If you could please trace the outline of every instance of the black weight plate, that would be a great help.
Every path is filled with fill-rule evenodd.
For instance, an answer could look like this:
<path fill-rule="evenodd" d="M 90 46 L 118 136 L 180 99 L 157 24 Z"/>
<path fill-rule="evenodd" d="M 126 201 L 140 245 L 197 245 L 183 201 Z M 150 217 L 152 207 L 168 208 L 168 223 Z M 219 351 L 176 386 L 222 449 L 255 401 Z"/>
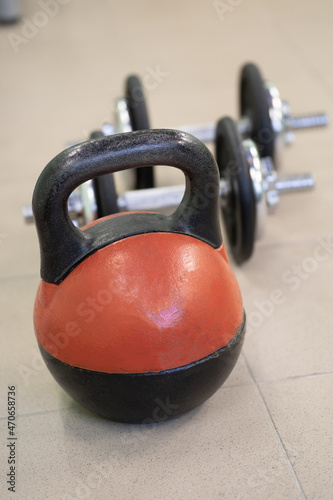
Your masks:
<path fill-rule="evenodd" d="M 255 236 L 256 208 L 253 188 L 249 170 L 244 150 L 242 144 L 242 140 L 235 123 L 231 118 L 225 117 L 220 120 L 217 125 L 216 136 L 216 158 L 220 173 L 221 178 L 225 179 L 230 186 L 230 192 L 228 195 L 226 203 L 222 203 L 222 212 L 231 249 L 235 261 L 239 264 L 249 259 L 253 251 Z"/>
<path fill-rule="evenodd" d="M 99 218 L 119 212 L 117 201 L 117 193 L 116 191 L 114 177 L 112 173 L 106 175 L 98 177 L 93 180 L 93 185 L 97 208 L 97 217 Z M 91 133 L 90 138 L 91 139 L 99 138 L 104 136 L 103 132 L 98 130 Z"/>
<path fill-rule="evenodd" d="M 141 130 L 145 130 L 150 128 L 146 103 L 145 99 L 143 86 L 140 79 L 135 75 L 127 77 L 126 84 L 125 94 L 128 106 L 133 131 Z M 144 167 L 136 170 L 136 189 L 142 189 L 154 187 L 154 176 L 153 167 Z"/>
<path fill-rule="evenodd" d="M 261 157 L 271 156 L 269 157 L 274 158 L 274 132 L 269 114 L 269 108 L 267 95 L 262 77 L 258 67 L 255 64 L 249 63 L 242 67 L 240 77 L 240 112 L 241 116 L 246 116 L 250 119 L 252 127 L 250 137 L 256 144 Z"/>

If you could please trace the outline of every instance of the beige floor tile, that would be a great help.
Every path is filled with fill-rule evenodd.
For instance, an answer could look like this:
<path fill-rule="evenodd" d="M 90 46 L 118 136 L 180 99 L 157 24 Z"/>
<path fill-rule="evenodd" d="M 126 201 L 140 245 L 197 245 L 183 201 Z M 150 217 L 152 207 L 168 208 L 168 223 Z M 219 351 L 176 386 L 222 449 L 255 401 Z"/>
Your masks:
<path fill-rule="evenodd" d="M 14 278 L 20 279 L 20 277 L 27 276 L 39 276 L 40 263 L 39 248 L 36 232 L 33 226 L 25 226 L 22 220 L 22 228 L 18 229 L 10 228 L 8 232 L 3 232 L 0 244 L 1 259 L 0 270 L 1 275 L 4 280 Z M 4 283 L 1 287 L 5 287 Z"/>
<path fill-rule="evenodd" d="M 3 184 L 0 188 L 0 195 L 3 209 L 0 215 L 0 278 L 9 278 L 36 275 L 39 275 L 39 250 L 37 234 L 33 224 L 26 224 L 23 219 L 22 208 L 25 205 L 31 205 L 32 194 L 34 186 L 35 180 L 29 181 L 17 177 L 16 181 L 12 180 Z"/>
<path fill-rule="evenodd" d="M 332 321 L 330 311 L 333 296 L 332 283 L 333 259 L 322 246 L 319 254 L 315 253 L 319 243 L 314 239 L 311 243 L 259 249 L 251 264 L 236 271 L 243 294 L 248 321 L 248 329 L 244 349 L 245 356 L 257 381 L 274 380 L 287 377 L 308 375 L 333 371 L 333 345 L 331 331 Z M 321 263 L 315 257 L 327 259 Z"/>
<path fill-rule="evenodd" d="M 18 398 L 17 409 L 19 415 L 67 407 L 71 406 L 72 401 L 57 385 L 45 366 L 40 354 L 34 333 L 32 316 L 34 300 L 39 281 L 38 275 L 21 279 L 5 280 L 1 281 L 0 300 L 2 306 L 1 321 L 1 351 L 0 378 L 0 391 L 3 395 L 7 394 L 7 387 L 15 384 Z M 4 418 L 7 414 L 5 398 L 1 398 L 0 409 L 0 416 Z"/>
<path fill-rule="evenodd" d="M 333 388 L 333 374 L 263 384 L 259 385 L 277 430 L 285 447 L 290 460 L 307 498 L 312 499 L 328 500 L 332 498 L 333 484 L 332 445 L 333 434 L 332 430 L 333 408 L 332 398 Z"/>
<path fill-rule="evenodd" d="M 288 16 L 285 10 L 286 2 L 280 2 L 278 6 L 271 0 L 268 5 L 274 10 L 274 15 L 275 21 L 283 33 L 282 39 L 285 45 L 294 52 L 298 53 L 300 59 L 312 74 L 319 78 L 323 78 L 328 73 L 332 73 L 333 67 L 332 61 L 326 48 L 332 45 L 333 39 L 330 27 L 333 13 L 332 5 L 329 0 L 324 0 L 318 3 L 310 2 L 304 3 L 299 0 L 288 6 Z M 300 16 L 300 9 L 306 9 L 306 15 Z M 313 43 L 315 39 L 317 43 Z"/>
<path fill-rule="evenodd" d="M 77 407 L 70 409 L 19 418 L 19 439 L 18 444 L 19 462 L 18 499 L 34 500 L 54 498 L 62 499 L 92 497 L 98 500 L 111 497 L 124 500 L 165 498 L 178 499 L 224 498 L 228 499 L 245 498 L 253 499 L 273 497 L 277 499 L 295 499 L 302 498 L 288 463 L 272 427 L 257 389 L 249 386 L 223 389 L 200 408 L 181 418 L 156 426 L 142 427 L 111 423 Z"/>
<path fill-rule="evenodd" d="M 332 234 L 332 227 L 330 218 L 333 208 L 333 200 L 331 190 L 333 183 L 333 175 L 331 167 L 333 159 L 332 150 L 330 146 L 331 136 L 331 131 L 327 129 L 323 131 L 309 132 L 299 133 L 295 140 L 295 144 L 284 152 L 285 161 L 280 171 L 280 175 L 289 175 L 301 173 L 312 173 L 315 180 L 315 188 L 311 191 L 281 195 L 279 204 L 276 208 L 275 213 L 267 215 L 265 233 L 262 239 L 257 242 L 256 247 L 276 245 L 286 242 L 294 242 L 309 239 L 320 236 L 328 236 Z"/>

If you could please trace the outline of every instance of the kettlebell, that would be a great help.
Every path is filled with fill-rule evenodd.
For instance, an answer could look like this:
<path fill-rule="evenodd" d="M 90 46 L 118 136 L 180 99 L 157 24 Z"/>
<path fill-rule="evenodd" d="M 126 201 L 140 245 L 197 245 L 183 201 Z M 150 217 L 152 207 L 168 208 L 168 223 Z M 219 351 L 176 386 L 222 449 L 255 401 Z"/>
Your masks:
<path fill-rule="evenodd" d="M 212 396 L 228 377 L 238 358 L 245 334 L 245 316 L 240 290 L 230 265 L 222 240 L 219 205 L 219 173 L 215 160 L 205 145 L 189 134 L 173 130 L 146 130 L 95 139 L 67 149 L 54 158 L 45 168 L 38 179 L 33 196 L 33 207 L 41 254 L 41 278 L 34 306 L 34 323 L 36 336 L 43 359 L 54 378 L 69 395 L 91 411 L 116 421 L 132 423 L 144 423 L 161 421 L 178 416 L 196 407 Z M 121 213 L 99 219 L 79 230 L 68 217 L 67 199 L 75 188 L 91 178 L 131 168 L 139 168 L 156 164 L 175 167 L 183 171 L 186 181 L 185 194 L 179 206 L 171 215 L 143 212 Z"/>

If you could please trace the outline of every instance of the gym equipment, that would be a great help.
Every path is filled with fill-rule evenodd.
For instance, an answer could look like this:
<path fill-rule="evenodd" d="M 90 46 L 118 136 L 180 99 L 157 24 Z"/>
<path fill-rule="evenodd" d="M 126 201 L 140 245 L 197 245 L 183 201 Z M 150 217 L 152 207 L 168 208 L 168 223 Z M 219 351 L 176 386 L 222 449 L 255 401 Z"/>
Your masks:
<path fill-rule="evenodd" d="M 261 157 L 271 157 L 276 171 L 281 167 L 283 145 L 291 145 L 294 141 L 294 131 L 328 126 L 329 122 L 328 114 L 322 113 L 316 113 L 298 116 L 291 116 L 290 107 L 287 101 L 281 99 L 278 89 L 272 82 L 263 79 L 259 67 L 251 62 L 243 65 L 240 72 L 239 87 L 239 97 L 240 119 L 237 124 L 239 133 L 245 138 L 251 138 L 256 144 Z M 141 129 L 149 125 L 146 102 L 143 92 L 143 87 L 140 80 L 137 76 L 131 76 L 126 79 L 126 98 L 116 99 L 115 114 L 115 126 L 105 123 L 102 128 L 104 135 Z M 214 142 L 216 138 L 216 123 L 206 123 L 206 124 L 174 126 L 170 129 L 182 130 L 196 137 L 203 142 Z M 138 102 L 136 108 L 129 96 L 131 92 L 136 98 Z M 152 187 L 148 180 L 142 186 L 143 188 Z M 142 119 L 137 119 L 133 114 L 135 110 Z M 137 186 L 141 185 L 137 179 Z"/>
<path fill-rule="evenodd" d="M 251 134 L 256 141 L 257 147 L 262 160 L 262 168 L 265 175 L 265 196 L 267 204 L 270 209 L 279 202 L 279 192 L 292 192 L 312 188 L 315 182 L 310 174 L 304 174 L 276 179 L 276 175 L 268 158 L 271 154 L 276 163 L 277 154 L 277 144 L 281 144 L 282 131 L 285 135 L 290 123 L 294 122 L 295 128 L 304 128 L 305 124 L 320 125 L 327 124 L 328 120 L 326 115 L 318 115 L 314 117 L 292 118 L 284 113 L 284 122 L 279 134 L 272 134 L 273 127 L 277 130 L 278 109 L 286 109 L 279 97 L 278 92 L 273 85 L 263 81 L 258 68 L 252 64 L 246 64 L 241 70 L 241 108 L 245 115 L 237 125 L 243 136 L 249 135 L 251 128 L 250 123 L 253 123 Z M 181 186 L 170 188 L 160 188 L 154 192 L 144 189 L 141 195 L 134 192 L 126 192 L 117 200 L 112 174 L 93 181 L 89 181 L 76 189 L 69 199 L 69 211 L 71 217 L 79 227 L 98 218 L 129 208 L 134 209 L 162 209 L 173 206 L 180 202 L 184 190 Z M 94 132 L 91 137 L 131 131 L 134 128 L 149 127 L 149 123 L 142 85 L 138 77 L 132 76 L 126 79 L 126 97 L 117 99 L 115 105 L 115 125 L 105 124 L 102 131 Z M 202 140 L 209 141 L 216 137 L 216 125 L 209 125 L 201 128 L 183 127 Z M 136 188 L 153 185 L 153 167 L 137 169 Z M 270 154 L 266 157 L 262 155 L 264 138 L 259 131 L 268 131 L 270 137 L 274 136 L 274 141 L 266 144 L 264 151 Z M 24 206 L 23 211 L 26 221 L 32 221 L 32 209 Z M 256 239 L 263 232 L 257 228 L 262 227 L 264 218 L 257 216 Z M 244 193 L 238 195 L 235 207 L 241 206 L 245 202 Z M 235 255 L 237 263 L 247 259 L 252 252 L 248 250 L 242 257 Z M 250 242 L 254 237 L 244 236 L 244 242 L 249 242 L 249 249 L 254 247 Z M 245 143 L 244 148 L 254 151 L 253 146 Z M 225 219 L 231 220 L 226 214 L 228 210 L 224 210 Z M 236 238 L 228 233 L 232 242 Z M 249 234 L 254 234 L 253 229 L 249 228 Z M 267 100 L 268 92 L 272 99 Z M 257 207 L 258 214 L 263 210 Z M 141 171 L 145 174 L 139 176 Z"/>
<path fill-rule="evenodd" d="M 206 146 L 186 133 L 170 130 L 147 130 L 95 139 L 64 150 L 47 165 L 37 181 L 33 197 L 33 210 L 41 249 L 41 277 L 34 308 L 34 325 L 39 346 L 45 362 L 55 379 L 77 401 L 99 415 L 122 422 L 141 423 L 166 420 L 182 414 L 201 404 L 215 393 L 229 375 L 239 356 L 245 333 L 245 317 L 240 290 L 229 263 L 222 240 L 219 212 L 219 172 L 215 161 Z M 91 178 L 126 169 L 147 166 L 152 164 L 173 166 L 183 171 L 186 181 L 186 191 L 181 203 L 171 216 L 144 212 L 117 214 L 96 221 L 81 230 L 74 226 L 68 216 L 67 199 L 76 187 Z"/>
<path fill-rule="evenodd" d="M 238 131 L 237 124 L 230 118 L 226 117 L 220 120 L 217 126 L 216 149 L 216 157 L 220 172 L 220 188 L 221 208 L 232 253 L 235 260 L 239 265 L 249 259 L 253 252 L 255 241 L 263 236 L 265 229 L 266 214 L 273 212 L 279 202 L 279 194 L 300 192 L 313 189 L 315 185 L 314 177 L 310 174 L 301 174 L 285 176 L 278 176 L 274 170 L 271 158 L 260 158 L 256 144 L 250 139 L 242 139 Z M 97 207 L 102 205 L 95 195 L 98 190 L 92 188 L 92 183 L 101 181 L 99 190 L 104 193 L 106 199 L 105 204 L 112 209 L 111 213 L 140 210 L 145 211 L 157 210 L 162 211 L 170 210 L 180 204 L 184 194 L 184 185 L 128 191 L 118 196 L 114 187 L 112 173 L 86 182 L 77 188 L 69 197 L 69 212 L 72 219 L 80 226 L 91 222 L 97 218 Z M 25 212 L 27 220 L 33 220 L 31 208 L 25 206 Z M 91 136 L 102 136 L 101 132 Z"/>
<path fill-rule="evenodd" d="M 301 116 L 291 116 L 289 104 L 281 99 L 280 94 L 276 86 L 271 82 L 264 80 L 257 65 L 248 63 L 241 67 L 239 89 L 240 111 L 240 120 L 238 124 L 238 131 L 245 138 L 251 138 L 256 144 L 261 157 L 271 157 L 276 170 L 280 169 L 281 163 L 283 144 L 290 145 L 294 140 L 294 131 L 327 126 L 329 122 L 328 116 L 324 112 Z M 216 138 L 216 124 L 211 122 L 206 124 L 177 126 L 176 129 L 183 130 L 193 135 L 203 142 L 214 142 Z"/>
<path fill-rule="evenodd" d="M 256 144 L 261 158 L 272 158 L 275 170 L 279 169 L 281 165 L 282 149 L 283 144 L 290 144 L 293 140 L 293 131 L 308 128 L 321 127 L 328 124 L 328 115 L 319 113 L 307 116 L 291 117 L 288 103 L 281 100 L 279 92 L 274 84 L 263 79 L 257 65 L 249 63 L 242 67 L 240 75 L 240 110 L 241 118 L 238 124 L 238 131 L 245 138 L 251 138 Z M 115 103 L 114 126 L 108 123 L 103 126 L 102 133 L 106 136 L 118 133 L 149 128 L 149 121 L 142 83 L 137 76 L 131 76 L 126 79 L 125 88 L 125 97 L 116 99 Z M 203 142 L 211 142 L 216 140 L 216 124 L 207 124 L 205 125 L 182 126 L 174 128 L 184 131 L 193 135 Z M 148 167 L 144 169 L 136 169 L 136 178 L 135 189 L 141 189 L 154 187 L 153 167 Z M 109 192 L 111 202 L 106 203 L 107 210 L 100 206 L 98 193 L 94 193 L 93 197 L 97 204 L 93 212 L 105 215 L 116 212 L 116 192 L 113 188 Z M 73 213 L 78 213 L 77 207 L 81 206 L 81 214 L 77 215 L 80 225 L 87 223 L 94 219 L 85 207 L 76 203 Z M 77 199 L 88 199 L 84 191 L 92 192 L 89 182 L 88 186 L 80 187 L 74 195 Z M 24 207 L 24 215 L 26 220 L 31 219 L 31 209 Z M 104 193 L 109 190 L 109 181 L 104 188 L 100 187 Z M 268 202 L 273 204 L 273 194 L 270 192 Z M 277 190 L 274 190 L 276 196 Z"/>
<path fill-rule="evenodd" d="M 255 241 L 262 237 L 265 230 L 266 214 L 273 212 L 279 202 L 279 195 L 304 191 L 313 189 L 315 185 L 314 177 L 310 174 L 301 174 L 278 177 L 274 170 L 271 158 L 261 158 L 256 144 L 250 139 L 243 139 L 238 131 L 237 125 L 231 118 L 225 117 L 218 122 L 216 140 L 216 158 L 220 173 L 220 193 L 222 213 L 232 253 L 236 262 L 240 264 L 249 259 L 253 252 Z M 128 210 L 164 210 L 178 205 L 184 194 L 184 186 L 174 186 L 136 191 L 128 191 L 118 197 L 117 203 L 119 211 Z"/>
<path fill-rule="evenodd" d="M 230 117 L 225 117 L 218 122 L 216 130 L 216 160 L 218 165 L 223 186 L 221 207 L 224 221 L 232 253 L 236 262 L 240 264 L 249 259 L 253 252 L 255 241 L 261 237 L 264 233 L 266 214 L 276 207 L 279 201 L 279 193 L 289 193 L 307 190 L 314 188 L 314 180 L 312 174 L 303 174 L 292 176 L 277 177 L 271 158 L 261 158 L 256 144 L 250 139 L 242 139 L 236 123 Z"/>

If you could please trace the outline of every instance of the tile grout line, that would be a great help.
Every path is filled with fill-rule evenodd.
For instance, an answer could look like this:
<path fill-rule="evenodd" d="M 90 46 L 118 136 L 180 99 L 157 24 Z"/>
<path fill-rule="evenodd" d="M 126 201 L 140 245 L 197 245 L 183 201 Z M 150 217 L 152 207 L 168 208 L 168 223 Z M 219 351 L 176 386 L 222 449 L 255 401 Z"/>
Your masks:
<path fill-rule="evenodd" d="M 263 396 L 259 386 L 254 377 L 252 370 L 248 361 L 244 353 L 243 354 L 245 363 L 249 372 L 250 376 L 252 379 L 254 384 L 258 391 L 272 426 L 277 439 L 282 449 L 283 453 L 293 477 L 297 487 L 301 495 L 302 500 L 307 500 L 307 498 L 302 487 L 295 470 L 291 462 L 279 433 L 276 427 L 272 417 L 265 400 Z"/>
<path fill-rule="evenodd" d="M 321 373 L 314 373 L 310 374 L 300 375 L 291 376 L 283 378 L 270 380 L 265 380 L 257 382 L 258 386 L 261 385 L 261 386 L 275 383 L 279 383 L 296 380 L 302 379 L 315 378 L 323 376 L 328 376 L 333 375 L 333 372 L 323 372 Z"/>
<path fill-rule="evenodd" d="M 59 412 L 61 411 L 70 409 L 72 407 L 64 407 L 60 408 L 41 411 L 30 413 L 17 414 L 17 418 L 31 417 L 34 416 L 46 415 L 52 413 Z M 9 417 L 6 416 L 4 417 L 0 417 L 0 421 L 5 420 Z"/>
<path fill-rule="evenodd" d="M 272 242 L 268 243 L 262 242 L 258 243 L 258 248 L 262 251 L 269 251 L 273 249 L 284 249 L 292 247 L 303 247 L 306 245 L 313 245 L 311 244 L 318 245 L 318 238 L 327 238 L 328 234 L 317 233 L 316 235 L 309 237 L 303 237 L 299 239 L 295 240 L 285 240 Z"/>

